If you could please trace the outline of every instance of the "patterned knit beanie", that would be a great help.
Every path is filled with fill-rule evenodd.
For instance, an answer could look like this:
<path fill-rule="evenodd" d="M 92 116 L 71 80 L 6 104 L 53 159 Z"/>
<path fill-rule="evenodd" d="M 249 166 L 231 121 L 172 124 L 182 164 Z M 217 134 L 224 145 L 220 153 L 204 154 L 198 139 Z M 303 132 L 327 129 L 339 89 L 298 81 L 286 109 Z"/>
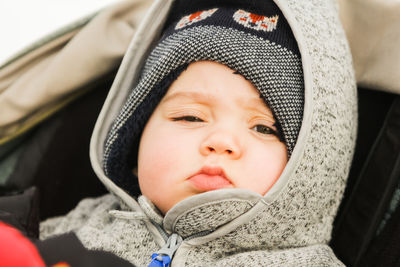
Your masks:
<path fill-rule="evenodd" d="M 140 78 L 113 124 L 105 144 L 104 161 L 104 169 L 107 176 L 119 186 L 132 195 L 137 195 L 139 191 L 137 180 L 132 171 L 137 163 L 137 156 L 140 137 L 145 125 L 159 102 L 166 93 L 170 85 L 190 63 L 202 60 L 210 60 L 222 63 L 251 81 L 272 111 L 282 136 L 282 140 L 286 145 L 289 158 L 295 145 L 302 121 L 304 101 L 304 86 L 301 59 L 296 41 L 286 20 L 277 6 L 271 1 L 263 1 L 263 6 L 255 11 L 237 7 L 218 6 L 196 11 L 168 23 L 161 38 L 149 55 L 141 74 Z"/>

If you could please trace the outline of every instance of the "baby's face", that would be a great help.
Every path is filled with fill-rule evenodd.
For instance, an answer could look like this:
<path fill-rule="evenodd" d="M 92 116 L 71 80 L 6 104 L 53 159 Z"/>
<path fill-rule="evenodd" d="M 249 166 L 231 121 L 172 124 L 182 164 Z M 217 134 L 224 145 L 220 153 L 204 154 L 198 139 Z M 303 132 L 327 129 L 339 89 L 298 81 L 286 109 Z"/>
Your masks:
<path fill-rule="evenodd" d="M 264 103 L 255 87 L 248 81 L 226 66 L 215 62 L 203 61 L 191 64 L 170 87 L 167 93 L 157 107 L 146 125 L 140 141 L 138 160 L 138 173 L 139 183 L 142 193 L 152 201 L 164 214 L 178 202 L 190 196 L 208 191 L 227 188 L 238 188 L 247 189 L 264 195 L 280 176 L 287 162 L 286 146 L 277 137 L 275 123 L 271 110 Z"/>

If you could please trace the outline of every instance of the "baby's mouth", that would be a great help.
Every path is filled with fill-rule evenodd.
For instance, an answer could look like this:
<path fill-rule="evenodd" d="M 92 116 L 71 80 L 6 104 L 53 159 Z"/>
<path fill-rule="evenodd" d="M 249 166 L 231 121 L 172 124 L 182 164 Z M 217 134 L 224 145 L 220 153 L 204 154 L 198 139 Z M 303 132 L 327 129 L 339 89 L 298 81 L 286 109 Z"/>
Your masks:
<path fill-rule="evenodd" d="M 198 172 L 189 178 L 188 181 L 198 190 L 203 192 L 226 188 L 232 188 L 233 186 L 231 182 L 227 177 L 221 167 L 215 167 L 205 166 Z"/>

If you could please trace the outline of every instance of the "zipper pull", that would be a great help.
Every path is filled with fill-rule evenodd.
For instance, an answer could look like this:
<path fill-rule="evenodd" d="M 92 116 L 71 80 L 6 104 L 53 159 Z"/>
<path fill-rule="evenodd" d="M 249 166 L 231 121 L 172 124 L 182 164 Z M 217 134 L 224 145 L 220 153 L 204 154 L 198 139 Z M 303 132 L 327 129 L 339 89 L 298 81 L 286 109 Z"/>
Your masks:
<path fill-rule="evenodd" d="M 158 251 L 152 255 L 152 262 L 147 266 L 150 267 L 169 267 L 170 263 L 175 252 L 179 247 L 183 240 L 182 237 L 177 234 L 172 234 L 168 239 L 165 245 Z"/>

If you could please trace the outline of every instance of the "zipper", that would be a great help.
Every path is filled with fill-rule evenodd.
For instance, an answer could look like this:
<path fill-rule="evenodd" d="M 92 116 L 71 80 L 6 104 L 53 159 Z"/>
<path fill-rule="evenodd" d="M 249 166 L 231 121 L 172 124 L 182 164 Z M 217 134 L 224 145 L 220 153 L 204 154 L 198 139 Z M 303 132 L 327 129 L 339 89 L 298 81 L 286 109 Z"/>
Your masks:
<path fill-rule="evenodd" d="M 204 236 L 209 234 L 213 231 L 209 230 L 205 230 L 205 231 L 200 232 L 196 234 L 194 234 L 184 239 L 184 241 L 186 241 L 196 238 Z"/>
<path fill-rule="evenodd" d="M 166 242 L 168 241 L 169 237 L 168 235 L 162 227 L 158 224 L 154 222 L 152 222 L 153 224 L 157 229 L 161 236 L 164 240 Z"/>
<path fill-rule="evenodd" d="M 159 250 L 155 253 L 152 254 L 152 260 L 148 267 L 169 267 L 173 257 L 175 253 L 180 246 L 183 241 L 187 241 L 198 237 L 205 236 L 213 231 L 204 231 L 190 236 L 184 239 L 179 235 L 175 233 L 171 234 L 168 238 L 168 236 L 161 226 L 157 225 L 156 226 L 160 233 L 163 237 L 167 237 L 166 244 Z"/>

